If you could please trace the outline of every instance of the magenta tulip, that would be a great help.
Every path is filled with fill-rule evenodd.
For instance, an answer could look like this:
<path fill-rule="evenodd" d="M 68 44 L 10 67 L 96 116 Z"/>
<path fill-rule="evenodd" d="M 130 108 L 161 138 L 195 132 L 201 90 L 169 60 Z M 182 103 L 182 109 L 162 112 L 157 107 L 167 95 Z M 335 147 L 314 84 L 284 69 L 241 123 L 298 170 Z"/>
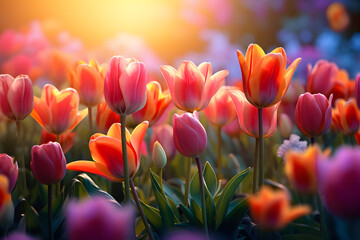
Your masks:
<path fill-rule="evenodd" d="M 104 82 L 104 94 L 107 105 L 115 112 L 120 115 L 129 115 L 143 108 L 146 102 L 146 95 L 147 73 L 144 63 L 132 58 L 126 58 L 119 56 L 115 56 L 111 58 Z"/>
<path fill-rule="evenodd" d="M 355 95 L 357 104 L 359 109 L 360 109 L 360 74 L 358 74 L 356 78 L 355 85 Z"/>
<path fill-rule="evenodd" d="M 34 100 L 33 89 L 31 81 L 27 75 L 18 75 L 15 79 L 11 76 L 7 74 L 0 74 L 0 108 L 3 114 L 8 118 L 12 120 L 19 121 L 24 119 L 32 112 Z"/>
<path fill-rule="evenodd" d="M 66 159 L 59 143 L 55 142 L 50 142 L 40 145 L 36 145 L 32 147 L 31 151 L 32 159 L 30 164 L 32 172 L 34 176 L 39 182 L 43 184 L 50 185 L 62 180 L 65 175 L 66 171 Z"/>
<path fill-rule="evenodd" d="M 359 189 L 360 183 L 360 147 L 353 148 L 344 146 L 338 149 L 332 159 L 321 159 L 318 161 L 316 170 L 318 179 L 318 188 L 323 202 L 328 211 L 338 216 L 348 218 L 360 218 L 360 193 Z"/>
<path fill-rule="evenodd" d="M 193 114 L 187 113 L 180 115 L 175 114 L 173 118 L 173 136 L 175 145 L 177 149 L 183 156 L 190 157 L 196 157 L 200 155 L 204 151 L 207 144 L 207 137 L 205 129 L 199 121 L 197 112 L 195 111 Z"/>
<path fill-rule="evenodd" d="M 308 92 L 299 96 L 295 111 L 294 118 L 295 123 L 300 131 L 304 134 L 309 137 L 316 137 L 321 135 L 328 131 L 329 127 L 330 128 L 332 116 L 331 102 L 332 102 L 333 95 L 330 95 L 329 101 L 322 93 L 314 94 L 307 93 Z"/>
<path fill-rule="evenodd" d="M 14 163 L 14 158 L 11 157 L 6 154 L 0 154 L 0 174 L 1 174 L 5 175 L 8 179 L 9 183 L 9 190 L 7 191 L 11 192 L 13 189 L 16 183 L 18 176 L 18 165 L 15 161 Z"/>

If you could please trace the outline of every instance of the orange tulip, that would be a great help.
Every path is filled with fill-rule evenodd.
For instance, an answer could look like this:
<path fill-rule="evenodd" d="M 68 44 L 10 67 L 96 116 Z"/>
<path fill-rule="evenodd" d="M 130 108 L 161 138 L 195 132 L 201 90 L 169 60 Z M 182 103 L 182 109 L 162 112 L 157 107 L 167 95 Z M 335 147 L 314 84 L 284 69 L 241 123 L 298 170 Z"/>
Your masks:
<path fill-rule="evenodd" d="M 11 203 L 11 195 L 8 190 L 9 188 L 9 182 L 6 176 L 2 174 L 0 174 L 0 216 L 2 212 L 4 207 L 7 207 L 4 205 L 8 205 L 6 204 Z"/>
<path fill-rule="evenodd" d="M 274 190 L 264 185 L 256 195 L 250 196 L 248 200 L 249 204 L 250 212 L 251 216 L 254 221 L 261 229 L 270 230 L 278 230 L 284 227 L 289 223 L 295 219 L 302 216 L 309 214 L 311 211 L 310 206 L 302 205 L 295 207 L 290 207 L 290 200 L 288 195 L 285 191 L 281 190 Z"/>
<path fill-rule="evenodd" d="M 168 92 L 163 92 L 161 91 L 161 87 L 159 83 L 155 81 L 152 81 L 147 84 L 146 89 L 146 98 L 147 98 L 145 106 L 140 110 L 132 114 L 133 117 L 136 122 L 140 122 L 145 120 L 149 121 L 150 126 L 156 123 L 157 121 L 162 115 L 170 104 L 171 100 L 170 96 Z"/>
<path fill-rule="evenodd" d="M 73 147 L 74 143 L 74 139 L 76 135 L 76 133 L 74 132 L 68 132 L 66 133 L 61 135 L 59 139 L 59 142 L 61 146 L 64 153 L 64 154 L 66 153 Z M 56 142 L 56 135 L 51 134 L 46 131 L 47 130 L 42 129 L 41 132 L 41 136 L 39 144 L 40 145 L 50 142 L 50 141 L 55 142 Z"/>
<path fill-rule="evenodd" d="M 359 129 L 360 123 L 360 115 L 359 110 L 357 106 L 356 100 L 353 98 L 349 99 L 351 100 L 346 101 L 343 99 L 339 99 L 336 101 L 336 105 L 334 109 L 332 111 L 332 118 L 333 126 L 336 130 L 340 130 L 343 134 L 348 135 L 352 135 L 356 133 Z"/>
<path fill-rule="evenodd" d="M 234 90 L 238 88 L 226 86 L 222 86 L 214 96 L 207 107 L 207 108 L 204 109 L 204 113 L 210 123 L 216 126 L 222 126 L 226 125 L 230 123 L 234 120 L 236 119 L 236 111 L 231 99 L 229 95 L 228 94 L 229 90 L 233 89 Z"/>
<path fill-rule="evenodd" d="M 123 163 L 121 135 L 121 123 L 115 123 L 110 128 L 107 135 L 99 133 L 94 134 L 90 139 L 89 146 L 92 157 L 94 161 L 85 161 L 83 160 L 77 161 L 67 164 L 67 170 L 82 171 L 99 175 L 116 182 L 123 181 L 124 174 Z M 131 135 L 126 129 L 127 152 L 128 156 L 129 174 L 131 179 L 136 173 L 140 165 L 141 147 L 144 136 L 149 124 L 146 120 L 135 128 Z"/>
<path fill-rule="evenodd" d="M 341 32 L 343 31 L 349 26 L 350 22 L 350 18 L 348 13 L 346 9 L 342 3 L 338 2 L 334 2 L 328 7 L 326 12 L 330 27 L 335 31 L 337 32 Z"/>
<path fill-rule="evenodd" d="M 251 137 L 259 138 L 258 109 L 254 106 L 248 102 L 243 92 L 239 90 L 231 90 L 229 94 L 235 106 L 241 130 Z M 279 106 L 280 102 L 275 105 L 271 107 L 263 108 L 263 136 L 264 138 L 272 136 L 275 133 L 277 125 L 277 110 Z"/>
<path fill-rule="evenodd" d="M 52 134 L 59 135 L 66 132 L 70 131 L 87 115 L 88 109 L 85 109 L 79 112 L 78 111 L 79 100 L 79 96 L 75 89 L 69 88 L 63 90 L 59 92 L 57 88 L 52 85 L 48 84 L 44 86 L 42 91 L 41 98 L 34 97 L 34 108 L 31 115 L 46 131 Z"/>
<path fill-rule="evenodd" d="M 78 93 L 80 97 L 80 102 L 86 106 L 91 107 L 101 103 L 104 99 L 104 80 L 106 72 L 106 69 L 101 68 L 95 60 L 91 60 L 88 65 L 84 61 L 79 61 L 76 65 L 73 71 L 70 71 L 70 86 L 75 89 Z"/>
<path fill-rule="evenodd" d="M 220 71 L 212 75 L 212 69 L 211 64 L 207 62 L 202 63 L 197 67 L 192 61 L 183 61 L 177 70 L 169 65 L 163 66 L 160 69 L 168 85 L 174 105 L 178 108 L 188 112 L 200 111 L 206 108 L 211 99 L 218 90 L 229 72 L 225 70 Z"/>
<path fill-rule="evenodd" d="M 292 62 L 290 66 L 286 69 L 287 57 L 284 49 L 280 47 L 275 49 L 270 53 L 266 55 L 260 46 L 256 44 L 250 44 L 244 57 L 242 53 L 238 50 L 237 53 L 242 75 L 244 92 L 247 100 L 257 108 L 263 108 L 273 106 L 281 100 L 285 94 L 290 84 L 293 75 L 302 58 L 298 58 Z"/>
<path fill-rule="evenodd" d="M 317 145 L 313 145 L 309 147 L 303 152 L 301 152 L 290 150 L 285 156 L 285 172 L 292 185 L 296 188 L 299 192 L 309 194 L 316 194 L 317 190 L 316 169 L 316 162 L 320 155 L 328 156 L 330 153 L 330 151 L 327 151 L 323 154 L 320 149 Z"/>
<path fill-rule="evenodd" d="M 106 133 L 109 129 L 113 123 L 120 123 L 120 116 L 109 108 L 106 103 L 105 101 L 97 106 L 96 125 L 99 132 L 104 133 Z"/>
<path fill-rule="evenodd" d="M 335 103 L 337 99 L 341 98 L 346 100 L 350 98 L 351 97 L 355 96 L 355 81 L 350 81 L 350 79 L 348 73 L 345 69 L 340 69 L 337 73 L 335 83 L 331 91 L 334 97 L 333 98 L 333 102 Z"/>

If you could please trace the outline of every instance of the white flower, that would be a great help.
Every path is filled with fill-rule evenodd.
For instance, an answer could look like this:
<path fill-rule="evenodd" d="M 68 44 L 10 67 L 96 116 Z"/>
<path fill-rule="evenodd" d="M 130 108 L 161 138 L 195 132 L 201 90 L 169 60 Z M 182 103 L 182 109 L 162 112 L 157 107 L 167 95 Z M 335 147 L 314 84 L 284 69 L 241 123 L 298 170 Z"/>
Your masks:
<path fill-rule="evenodd" d="M 284 161 L 284 157 L 289 150 L 300 151 L 304 151 L 307 147 L 307 142 L 305 141 L 300 141 L 300 137 L 299 136 L 295 134 L 291 134 L 290 139 L 288 140 L 284 140 L 283 144 L 279 147 L 277 152 L 277 156 L 283 159 Z"/>

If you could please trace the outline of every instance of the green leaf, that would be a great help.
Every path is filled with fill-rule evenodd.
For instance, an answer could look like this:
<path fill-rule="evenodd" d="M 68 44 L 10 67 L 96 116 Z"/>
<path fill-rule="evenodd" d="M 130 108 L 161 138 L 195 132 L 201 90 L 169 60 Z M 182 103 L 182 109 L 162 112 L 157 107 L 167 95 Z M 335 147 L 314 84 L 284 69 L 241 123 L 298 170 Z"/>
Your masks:
<path fill-rule="evenodd" d="M 196 172 L 193 176 L 190 185 L 190 195 L 191 199 L 195 200 L 198 206 L 201 206 L 201 194 L 200 189 L 199 174 L 197 170 Z"/>
<path fill-rule="evenodd" d="M 40 223 L 38 214 L 36 210 L 24 199 L 23 199 L 18 202 L 18 203 L 15 208 L 15 216 L 21 216 L 23 213 L 25 218 L 26 226 L 26 231 L 30 233 L 37 234 L 42 231 L 41 230 L 41 225 Z"/>
<path fill-rule="evenodd" d="M 200 207 L 196 202 L 195 200 L 191 199 L 190 202 L 190 208 L 193 214 L 199 223 L 203 224 L 202 213 L 202 211 Z"/>
<path fill-rule="evenodd" d="M 303 234 L 320 235 L 320 228 L 318 227 L 308 225 L 304 224 L 296 223 L 289 223 L 286 228 L 292 228 L 297 232 Z"/>
<path fill-rule="evenodd" d="M 242 180 L 246 177 L 249 172 L 249 168 L 248 168 L 234 176 L 227 184 L 221 193 L 221 194 L 215 206 L 216 210 L 216 216 L 215 229 L 217 229 L 223 221 L 224 217 L 227 212 L 230 202 L 235 192 Z"/>
<path fill-rule="evenodd" d="M 212 196 L 213 196 L 216 194 L 217 190 L 217 180 L 216 175 L 213 169 L 209 163 L 210 162 L 206 161 L 205 166 L 203 172 L 204 179 L 207 187 Z"/>
<path fill-rule="evenodd" d="M 246 198 L 240 198 L 231 202 L 229 207 L 228 212 L 224 218 L 222 224 L 221 222 L 220 228 L 227 229 L 227 231 L 234 231 L 236 227 L 237 227 L 241 220 L 244 216 L 248 209 L 248 205 L 247 200 Z"/>
<path fill-rule="evenodd" d="M 179 205 L 180 209 L 182 212 L 190 222 L 190 223 L 200 225 L 200 223 L 195 217 L 193 213 L 186 207 L 181 203 Z"/>
<path fill-rule="evenodd" d="M 97 185 L 95 183 L 88 175 L 84 173 L 77 176 L 77 178 L 82 184 L 87 192 L 91 197 L 96 196 L 101 196 L 107 198 L 117 205 L 119 205 L 119 204 L 110 194 L 103 190 Z"/>
<path fill-rule="evenodd" d="M 73 181 L 71 185 L 71 188 L 69 192 L 69 196 L 71 197 L 75 197 L 81 199 L 89 197 L 89 195 L 86 190 L 82 183 L 77 179 L 73 179 Z"/>
<path fill-rule="evenodd" d="M 282 236 L 282 240 L 305 240 L 303 239 L 310 240 L 321 240 L 321 237 L 316 235 L 306 234 L 287 234 Z"/>
<path fill-rule="evenodd" d="M 162 194 L 160 186 L 155 177 L 153 172 L 151 170 L 150 174 L 152 186 L 156 200 L 158 204 L 160 212 L 162 219 L 163 227 L 169 228 L 175 225 L 175 223 L 179 222 L 179 221 L 175 215 L 168 201 L 166 200 Z"/>
<path fill-rule="evenodd" d="M 155 230 L 156 231 L 161 231 L 162 227 L 162 220 L 160 215 L 160 211 L 157 209 L 148 205 L 142 201 L 140 200 L 141 205 L 145 214 L 147 219 L 152 226 Z"/>

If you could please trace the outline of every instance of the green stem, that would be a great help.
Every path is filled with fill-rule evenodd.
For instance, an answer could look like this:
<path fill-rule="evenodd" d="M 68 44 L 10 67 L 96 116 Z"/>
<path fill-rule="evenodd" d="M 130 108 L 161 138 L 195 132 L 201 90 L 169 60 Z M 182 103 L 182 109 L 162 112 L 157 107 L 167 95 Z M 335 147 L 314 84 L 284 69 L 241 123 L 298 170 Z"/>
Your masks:
<path fill-rule="evenodd" d="M 88 116 L 89 124 L 90 134 L 92 134 L 93 130 L 93 125 L 92 121 L 93 123 L 92 118 L 92 107 L 88 107 Z"/>
<path fill-rule="evenodd" d="M 52 228 L 52 186 L 50 183 L 48 186 L 48 228 L 49 240 L 51 240 L 53 239 Z"/>
<path fill-rule="evenodd" d="M 315 143 L 316 142 L 315 137 L 311 137 L 311 145 L 314 145 Z"/>
<path fill-rule="evenodd" d="M 218 146 L 218 150 L 217 167 L 217 179 L 220 180 L 222 176 L 222 172 L 221 174 L 222 168 L 222 156 L 221 151 L 222 145 L 221 128 L 221 126 L 220 125 L 217 129 Z"/>
<path fill-rule="evenodd" d="M 21 171 L 23 180 L 23 191 L 25 192 L 27 191 L 26 176 L 26 169 L 25 160 L 23 154 L 23 137 L 21 133 L 21 123 L 20 121 L 16 121 L 17 132 L 19 148 L 18 149 L 18 160 L 20 168 L 24 169 Z"/>
<path fill-rule="evenodd" d="M 144 224 L 149 237 L 152 240 L 154 240 L 154 237 L 151 230 L 148 222 L 144 213 L 143 209 L 142 209 L 140 201 L 138 196 L 133 182 L 131 178 L 129 182 L 130 183 L 131 189 L 136 205 L 137 208 L 142 220 Z"/>
<path fill-rule="evenodd" d="M 165 195 L 163 187 L 163 183 L 162 179 L 163 173 L 163 168 L 160 168 L 159 178 L 159 182 L 163 196 L 166 198 Z"/>
<path fill-rule="evenodd" d="M 263 110 L 262 108 L 258 108 L 258 112 L 259 128 L 259 181 L 258 179 L 259 186 L 259 190 L 264 184 L 264 147 L 263 128 Z"/>
<path fill-rule="evenodd" d="M 189 193 L 191 177 L 191 173 L 192 159 L 190 158 L 188 158 L 186 159 L 187 163 L 186 178 L 185 187 L 185 191 L 184 198 L 183 202 L 185 206 L 188 206 Z"/>
<path fill-rule="evenodd" d="M 327 230 L 326 221 L 324 213 L 324 209 L 320 198 L 318 193 L 317 195 L 316 193 L 316 200 L 318 207 L 318 208 L 320 215 L 320 224 L 321 238 L 326 240 L 328 239 Z"/>
<path fill-rule="evenodd" d="M 196 162 L 198 169 L 199 178 L 200 186 L 201 200 L 202 206 L 202 211 L 204 228 L 207 240 L 208 238 L 209 240 L 209 236 L 207 222 L 206 207 L 205 202 L 205 198 L 204 183 L 202 171 L 200 160 L 199 156 L 195 157 Z"/>
<path fill-rule="evenodd" d="M 258 191 L 258 173 L 259 157 L 258 159 L 259 153 L 258 154 L 259 148 L 259 142 L 258 138 L 256 138 L 255 145 L 255 156 L 254 160 L 253 177 L 253 193 L 259 192 Z"/>
<path fill-rule="evenodd" d="M 121 125 L 121 134 L 122 146 L 123 160 L 124 174 L 125 192 L 125 202 L 128 202 L 130 199 L 130 183 L 129 176 L 128 161 L 127 154 L 126 135 L 126 115 L 120 115 Z"/>
<path fill-rule="evenodd" d="M 60 183 L 61 185 L 60 181 L 56 183 L 55 186 L 55 195 L 57 198 L 60 194 Z M 60 134 L 57 134 L 56 137 L 56 142 L 58 142 L 61 146 L 60 139 Z"/>

